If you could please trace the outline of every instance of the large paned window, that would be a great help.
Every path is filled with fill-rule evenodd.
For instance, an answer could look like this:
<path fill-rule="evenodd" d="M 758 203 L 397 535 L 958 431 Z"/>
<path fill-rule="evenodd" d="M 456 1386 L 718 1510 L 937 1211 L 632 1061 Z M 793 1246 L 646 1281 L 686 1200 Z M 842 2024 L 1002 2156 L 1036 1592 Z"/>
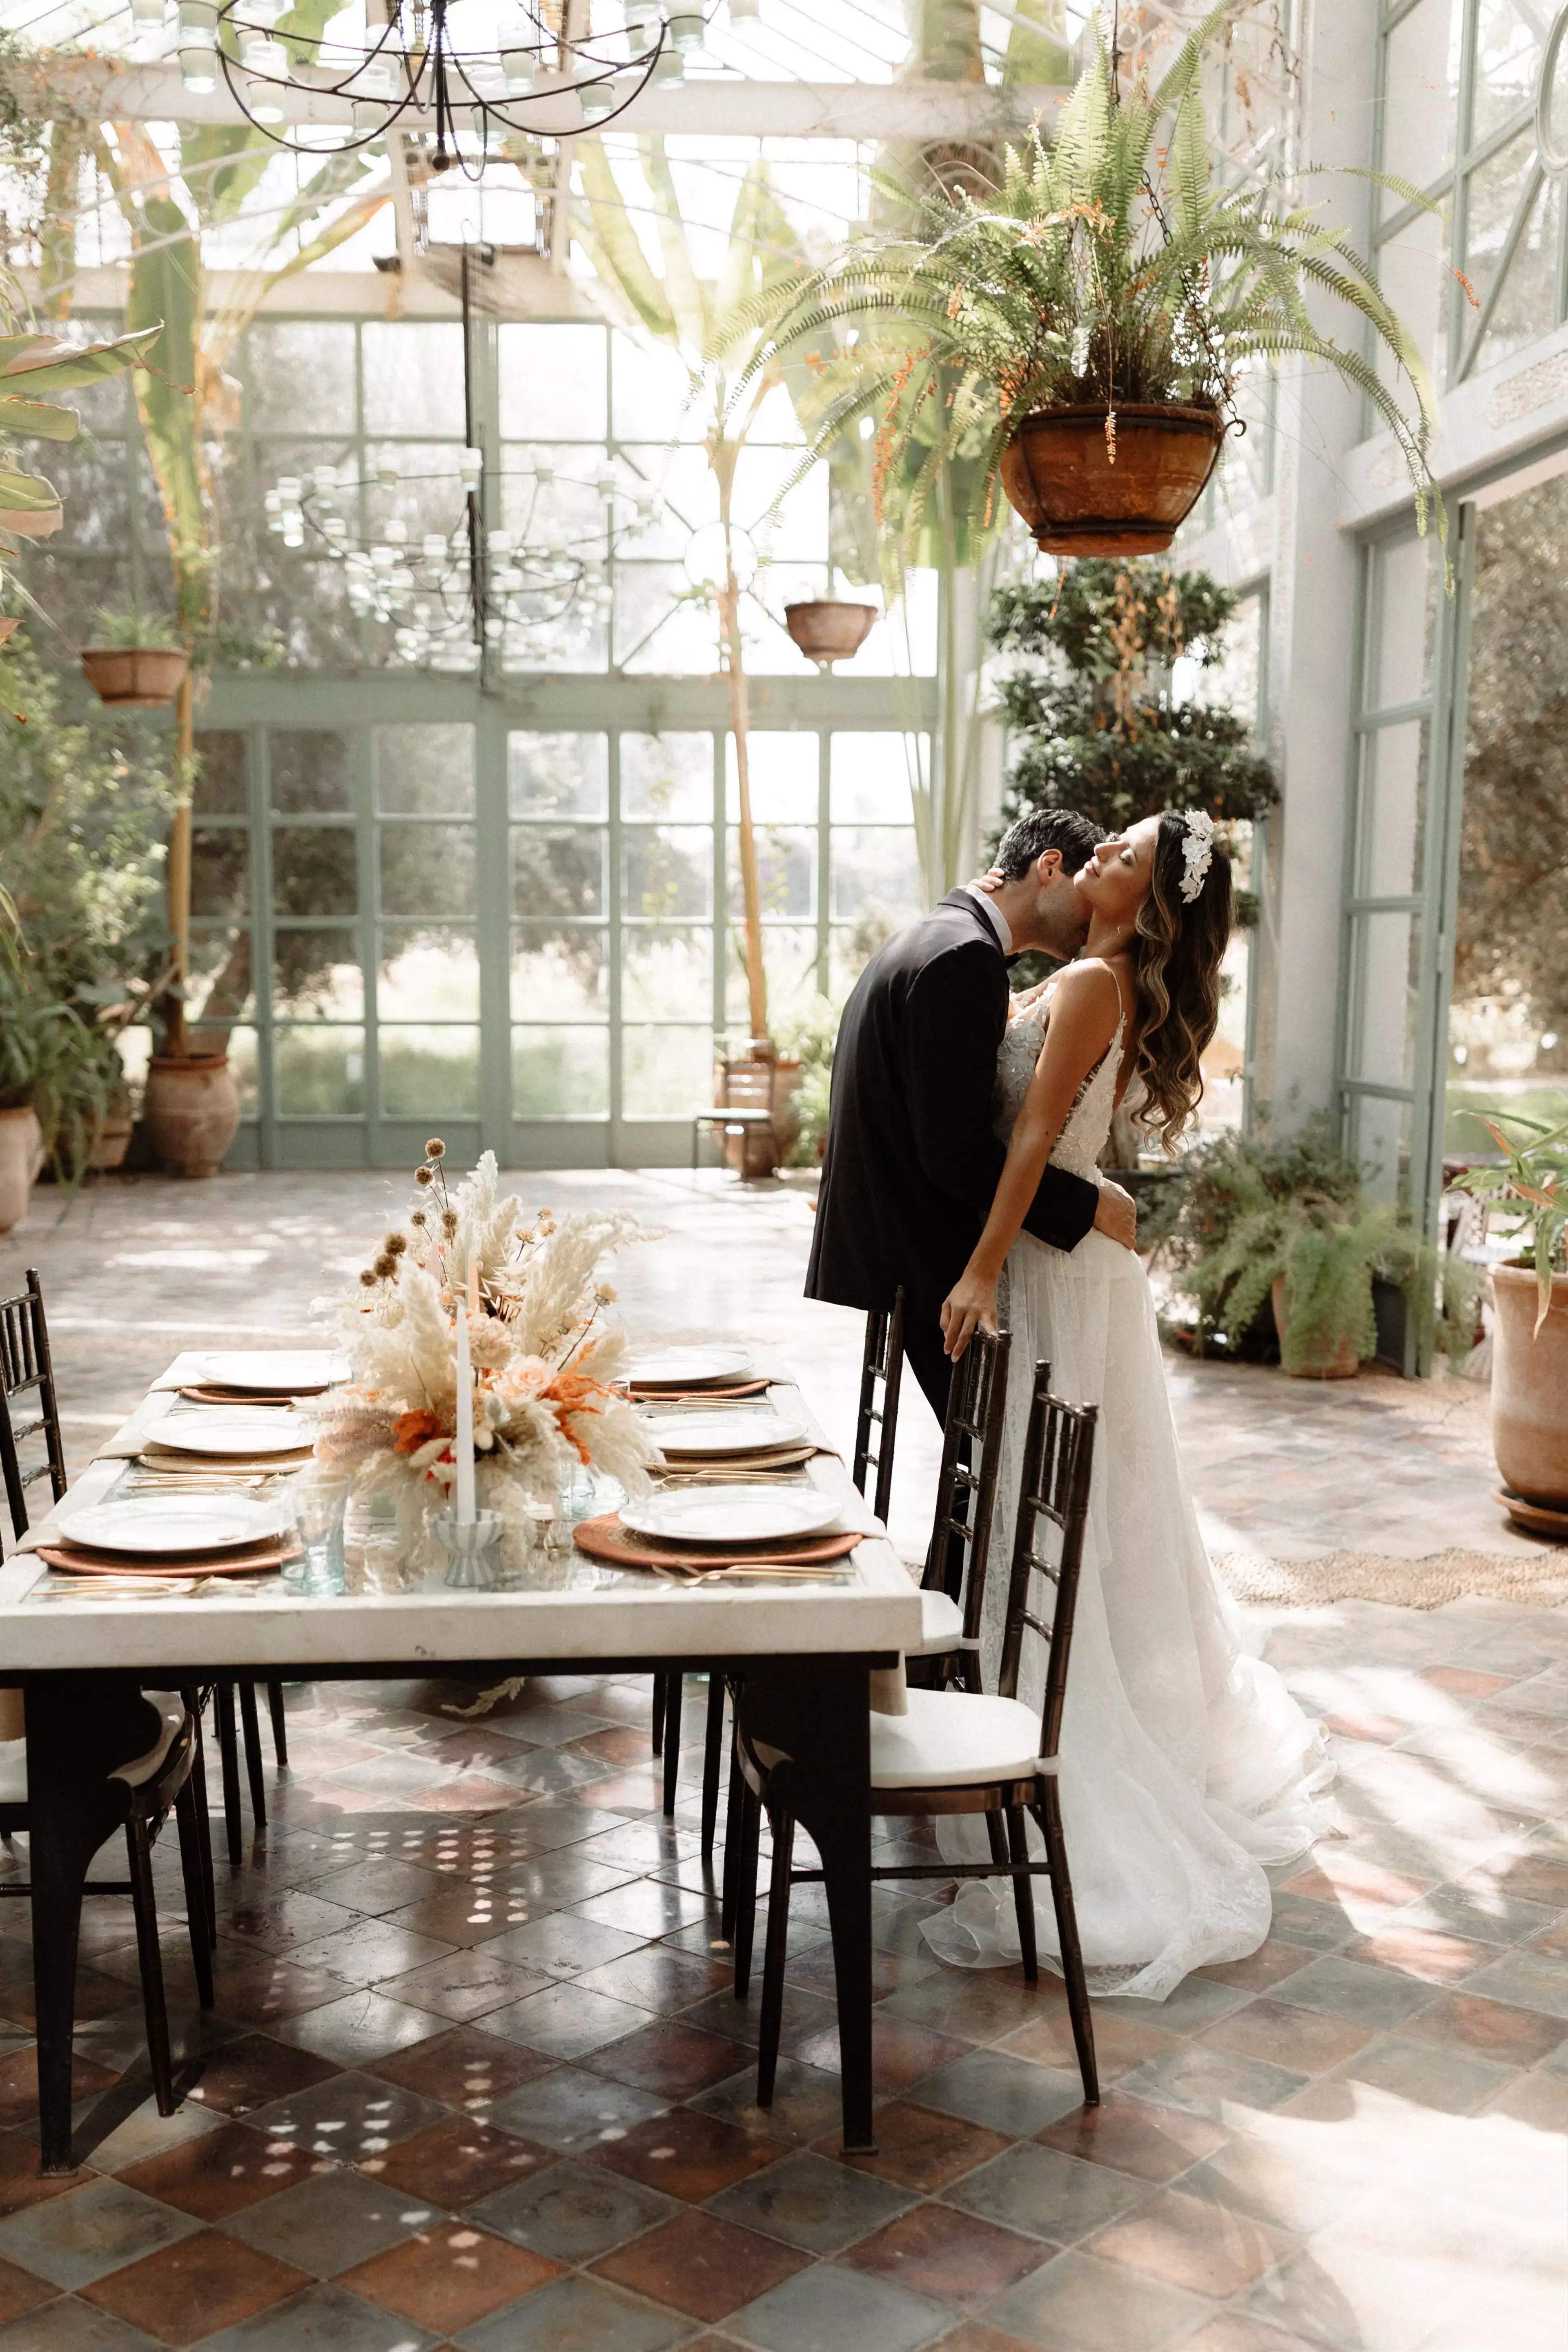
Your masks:
<path fill-rule="evenodd" d="M 1536 147 L 1535 107 L 1543 58 L 1555 11 L 1533 0 L 1396 0 L 1383 11 L 1379 168 L 1416 184 L 1437 210 L 1405 202 L 1392 190 L 1377 191 L 1376 255 L 1381 286 L 1427 355 L 1440 386 L 1498 362 L 1568 316 L 1568 179 L 1550 177 Z M 1559 81 L 1568 79 L 1568 45 L 1559 44 Z M 1554 118 L 1568 121 L 1568 98 L 1559 94 Z M 1395 362 L 1380 345 L 1377 364 L 1387 373 Z"/>

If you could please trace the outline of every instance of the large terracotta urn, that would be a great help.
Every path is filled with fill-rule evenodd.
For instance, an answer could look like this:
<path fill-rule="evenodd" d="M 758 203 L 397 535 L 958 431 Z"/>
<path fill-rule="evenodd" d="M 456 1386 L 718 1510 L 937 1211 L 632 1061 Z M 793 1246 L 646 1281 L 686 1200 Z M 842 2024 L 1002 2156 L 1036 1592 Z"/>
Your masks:
<path fill-rule="evenodd" d="M 153 1152 L 167 1172 L 193 1178 L 215 1176 L 237 1130 L 241 1112 L 238 1089 L 224 1054 L 180 1057 L 154 1056 L 151 1062 L 144 1097 L 141 1124 Z"/>
<path fill-rule="evenodd" d="M 1533 1332 L 1540 1302 L 1537 1278 L 1532 1264 L 1503 1264 L 1492 1268 L 1495 1316 L 1491 1400 L 1491 1431 L 1495 1455 L 1505 1486 L 1528 1504 L 1554 1512 L 1568 1513 L 1568 1276 L 1554 1276 L 1549 1309 L 1538 1335 Z"/>
<path fill-rule="evenodd" d="M 0 1111 L 0 1234 L 6 1233 L 21 1223 L 26 1213 L 32 1188 L 45 1158 L 41 1129 L 36 1114 L 30 1105 Z"/>
<path fill-rule="evenodd" d="M 1094 404 L 1040 412 L 1022 419 L 1003 453 L 999 467 L 1002 489 L 1043 551 L 1057 556 L 1120 557 L 1165 551 L 1208 481 L 1226 427 L 1217 410 L 1196 406 L 1134 404 L 1115 407 L 1112 432 L 1104 405 Z"/>

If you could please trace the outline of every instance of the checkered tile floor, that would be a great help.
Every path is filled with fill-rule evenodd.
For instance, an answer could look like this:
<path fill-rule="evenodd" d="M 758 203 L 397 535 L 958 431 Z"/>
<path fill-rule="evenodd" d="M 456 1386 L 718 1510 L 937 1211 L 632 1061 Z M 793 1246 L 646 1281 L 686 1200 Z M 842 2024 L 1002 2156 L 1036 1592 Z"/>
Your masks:
<path fill-rule="evenodd" d="M 189 2089 L 178 2115 L 161 2122 L 149 2097 L 129 1906 L 112 1897 L 89 1906 L 78 1999 L 78 2178 L 37 2179 L 26 1904 L 0 1904 L 0 2352 L 140 2352 L 200 2344 L 211 2352 L 655 2352 L 674 2345 L 770 2352 L 1562 2352 L 1564 2127 L 1568 2127 L 1568 1839 L 1562 1825 L 1568 1616 L 1471 1602 L 1428 1615 L 1351 1604 L 1277 1621 L 1268 1652 L 1333 1734 L 1347 1832 L 1281 1876 L 1273 1936 L 1249 1961 L 1198 1972 L 1166 2002 L 1098 2005 L 1104 2105 L 1082 2110 L 1059 1984 L 939 1967 L 917 1932 L 929 1899 L 877 1895 L 877 2157 L 841 2158 L 831 1962 L 813 1889 L 798 1893 L 779 2099 L 767 2116 L 753 2105 L 754 2008 L 733 2000 L 696 1833 L 703 1686 L 687 1686 L 684 1801 L 673 1826 L 659 1817 L 645 1680 L 541 1681 L 476 1727 L 454 1722 L 448 1685 L 309 1685 L 290 1691 L 291 1770 L 268 1776 L 272 1821 L 236 1871 L 221 1859 L 216 2014 L 195 2011 L 172 1838 L 158 1863 L 169 1986 Z"/>

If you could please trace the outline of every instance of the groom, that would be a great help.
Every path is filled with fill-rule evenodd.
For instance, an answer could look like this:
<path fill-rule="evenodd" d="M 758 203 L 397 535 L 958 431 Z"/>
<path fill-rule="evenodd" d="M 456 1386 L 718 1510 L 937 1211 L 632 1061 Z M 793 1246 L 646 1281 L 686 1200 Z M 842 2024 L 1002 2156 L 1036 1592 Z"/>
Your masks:
<path fill-rule="evenodd" d="M 1008 959 L 1030 948 L 1066 962 L 1082 949 L 1090 917 L 1071 878 L 1092 854 L 1097 836 L 1090 821 L 1068 810 L 1030 813 L 1005 835 L 995 861 L 1005 880 L 992 894 L 962 886 L 882 948 L 863 971 L 841 1014 L 833 1069 L 828 1136 L 806 1296 L 863 1309 L 888 1309 L 899 1286 L 905 1291 L 904 1352 L 940 1423 L 945 1420 L 951 1370 L 939 1328 L 940 1306 L 966 1265 L 1000 1178 L 1006 1150 L 991 1128 L 997 1059 L 1008 1020 Z M 1047 1166 L 1024 1224 L 1040 1241 L 1070 1252 L 1093 1226 L 1130 1249 L 1135 1242 L 1136 1207 L 1123 1189 Z"/>

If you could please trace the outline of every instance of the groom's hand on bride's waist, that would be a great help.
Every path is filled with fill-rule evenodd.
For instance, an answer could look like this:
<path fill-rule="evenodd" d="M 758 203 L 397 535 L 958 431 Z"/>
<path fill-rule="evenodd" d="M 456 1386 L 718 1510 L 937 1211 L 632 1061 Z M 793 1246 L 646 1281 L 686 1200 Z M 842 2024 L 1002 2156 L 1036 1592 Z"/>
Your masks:
<path fill-rule="evenodd" d="M 1102 1179 L 1099 1185 L 1099 1202 L 1092 1227 L 1129 1250 L 1136 1249 L 1137 1210 L 1135 1202 L 1123 1188 L 1112 1181 Z"/>

